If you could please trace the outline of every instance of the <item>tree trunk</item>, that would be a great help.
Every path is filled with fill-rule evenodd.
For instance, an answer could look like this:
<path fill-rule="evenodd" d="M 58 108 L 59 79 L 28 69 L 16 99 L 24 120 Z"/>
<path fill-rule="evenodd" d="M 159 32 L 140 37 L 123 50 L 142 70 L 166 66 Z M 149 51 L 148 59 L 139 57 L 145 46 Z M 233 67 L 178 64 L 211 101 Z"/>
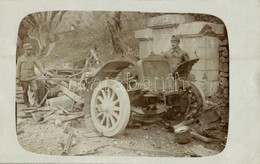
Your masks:
<path fill-rule="evenodd" d="M 120 18 L 121 16 L 121 12 L 116 12 L 114 16 L 112 17 L 112 21 L 107 21 L 108 26 L 111 37 L 111 41 L 114 49 L 114 53 L 118 55 L 122 55 L 124 52 L 121 39 L 121 31 L 122 27 L 121 26 L 121 22 Z"/>

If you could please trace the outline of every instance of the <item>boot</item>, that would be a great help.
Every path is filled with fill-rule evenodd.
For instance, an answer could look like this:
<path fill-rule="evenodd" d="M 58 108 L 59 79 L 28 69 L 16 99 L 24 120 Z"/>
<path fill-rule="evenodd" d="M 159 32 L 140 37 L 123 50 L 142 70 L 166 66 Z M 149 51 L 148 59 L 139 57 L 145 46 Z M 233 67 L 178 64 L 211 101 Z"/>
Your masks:
<path fill-rule="evenodd" d="M 37 91 L 34 91 L 32 96 L 33 100 L 33 107 L 37 107 L 37 108 L 41 106 L 38 104 L 38 98 Z"/>
<path fill-rule="evenodd" d="M 30 107 L 29 99 L 28 98 L 28 94 L 27 93 L 23 93 L 23 96 L 24 102 L 26 106 L 26 107 Z"/>

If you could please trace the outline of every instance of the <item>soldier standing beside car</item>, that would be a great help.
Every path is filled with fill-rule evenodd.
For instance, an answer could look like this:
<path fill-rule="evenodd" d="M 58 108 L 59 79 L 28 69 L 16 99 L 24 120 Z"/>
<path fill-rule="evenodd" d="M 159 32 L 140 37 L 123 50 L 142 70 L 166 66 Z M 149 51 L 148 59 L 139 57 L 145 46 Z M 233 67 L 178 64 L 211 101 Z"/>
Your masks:
<path fill-rule="evenodd" d="M 32 51 L 32 45 L 29 43 L 27 43 L 23 45 L 23 48 L 25 51 L 23 55 L 19 57 L 17 63 L 16 84 L 19 85 L 21 84 L 23 91 L 23 98 L 26 106 L 29 107 L 30 105 L 28 97 L 28 91 L 30 86 L 30 91 L 32 91 L 33 95 L 33 106 L 35 107 L 39 107 L 38 100 L 37 90 L 38 88 L 36 79 L 36 75 L 34 70 L 34 66 L 36 66 L 39 70 L 40 72 L 46 76 L 53 76 L 53 74 L 43 69 L 40 64 L 32 54 L 31 49 Z"/>
<path fill-rule="evenodd" d="M 171 47 L 172 45 L 171 49 L 164 53 L 163 52 L 163 56 L 167 59 L 168 59 L 169 62 L 171 67 L 172 72 L 174 72 L 181 63 L 185 62 L 190 60 L 189 55 L 179 47 L 180 39 L 180 38 L 174 35 L 172 35 L 171 40 Z"/>

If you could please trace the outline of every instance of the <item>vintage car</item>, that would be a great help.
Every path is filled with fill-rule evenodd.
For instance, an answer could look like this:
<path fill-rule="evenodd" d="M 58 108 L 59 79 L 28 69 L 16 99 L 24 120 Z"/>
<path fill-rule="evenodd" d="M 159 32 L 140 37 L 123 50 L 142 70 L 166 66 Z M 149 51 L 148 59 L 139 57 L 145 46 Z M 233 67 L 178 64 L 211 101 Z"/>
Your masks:
<path fill-rule="evenodd" d="M 94 75 L 86 79 L 86 94 L 84 106 L 86 116 L 90 114 L 95 127 L 102 135 L 110 137 L 117 135 L 124 130 L 129 122 L 129 118 L 136 120 L 146 122 L 151 122 L 159 121 L 166 118 L 185 119 L 198 115 L 204 107 L 204 93 L 191 81 L 187 79 L 193 65 L 200 59 L 196 59 L 180 64 L 176 70 L 171 70 L 169 62 L 161 55 L 152 54 L 140 60 L 136 57 L 131 55 L 104 55 L 99 58 L 101 65 Z"/>

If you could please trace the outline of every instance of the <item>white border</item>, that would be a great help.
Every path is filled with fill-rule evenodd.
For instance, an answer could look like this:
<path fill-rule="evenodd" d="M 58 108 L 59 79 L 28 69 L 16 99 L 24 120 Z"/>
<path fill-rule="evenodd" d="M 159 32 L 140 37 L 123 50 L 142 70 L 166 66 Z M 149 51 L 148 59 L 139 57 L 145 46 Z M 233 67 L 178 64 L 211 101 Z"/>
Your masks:
<path fill-rule="evenodd" d="M 231 0 L 220 0 L 216 1 L 202 0 L 145 0 L 102 0 L 97 1 L 83 0 L 25 0 L 21 1 L 9 0 L 0 0 L 0 59 L 1 75 L 0 88 L 1 92 L 0 97 L 0 162 L 31 163 L 39 162 L 50 163 L 107 163 L 157 163 L 161 162 L 166 163 L 232 163 L 236 164 L 241 163 L 260 163 L 260 109 L 259 97 L 260 90 L 257 84 L 260 84 L 260 0 L 254 0 L 241 1 Z M 214 15 L 222 19 L 228 29 L 228 33 L 230 50 L 230 74 L 231 78 L 230 83 L 230 126 L 227 145 L 223 152 L 216 156 L 197 158 L 177 158 L 173 157 L 169 158 L 149 157 L 116 157 L 112 156 L 106 157 L 71 157 L 40 155 L 25 151 L 19 144 L 16 138 L 15 125 L 14 105 L 15 99 L 15 66 L 16 42 L 19 24 L 23 17 L 33 12 L 45 11 L 47 10 L 76 10 L 80 11 L 93 10 L 114 11 L 118 10 L 131 11 L 152 12 L 197 13 L 202 13 Z"/>

